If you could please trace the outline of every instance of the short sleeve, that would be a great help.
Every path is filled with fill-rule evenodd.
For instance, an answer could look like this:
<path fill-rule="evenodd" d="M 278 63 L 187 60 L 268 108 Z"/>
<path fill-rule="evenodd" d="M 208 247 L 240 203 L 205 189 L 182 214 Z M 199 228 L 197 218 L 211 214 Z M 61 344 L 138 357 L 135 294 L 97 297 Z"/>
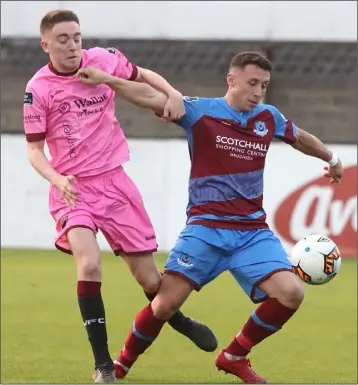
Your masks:
<path fill-rule="evenodd" d="M 293 144 L 297 138 L 297 126 L 291 121 L 285 118 L 285 117 L 276 107 L 270 106 L 271 113 L 273 114 L 275 122 L 275 131 L 274 136 L 279 139 L 289 144 Z"/>
<path fill-rule="evenodd" d="M 111 75 L 116 76 L 122 78 L 126 80 L 135 80 L 138 74 L 138 70 L 136 65 L 130 62 L 124 54 L 115 48 L 107 48 L 106 50 L 108 51 L 109 55 L 112 55 L 110 60 L 112 60 L 116 63 L 114 63 L 115 67 L 114 71 Z"/>
<path fill-rule="evenodd" d="M 39 94 L 33 86 L 27 85 L 24 96 L 23 116 L 24 126 L 25 135 L 28 142 L 40 141 L 45 140 L 46 134 L 46 124 L 47 118 L 46 107 L 43 100 Z"/>
<path fill-rule="evenodd" d="M 179 121 L 175 122 L 178 125 L 186 130 L 188 130 L 202 117 L 200 97 L 192 97 L 184 96 L 183 98 L 185 110 L 185 114 L 184 115 Z"/>

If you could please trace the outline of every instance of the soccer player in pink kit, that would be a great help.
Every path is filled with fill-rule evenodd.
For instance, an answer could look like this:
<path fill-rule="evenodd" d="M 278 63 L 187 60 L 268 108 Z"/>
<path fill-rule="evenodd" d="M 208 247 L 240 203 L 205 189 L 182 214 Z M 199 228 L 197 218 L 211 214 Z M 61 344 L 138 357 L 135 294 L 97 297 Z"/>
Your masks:
<path fill-rule="evenodd" d="M 275 106 L 260 103 L 268 86 L 271 75 L 271 63 L 259 53 L 245 52 L 233 56 L 227 77 L 228 89 L 225 96 L 216 98 L 184 97 L 186 114 L 176 123 L 184 129 L 187 137 L 191 162 L 189 185 L 189 200 L 187 208 L 187 225 L 180 234 L 168 258 L 165 268 L 163 282 L 155 299 L 137 314 L 123 348 L 117 360 L 122 366 L 121 378 L 125 377 L 132 366 L 157 337 L 166 321 L 182 305 L 193 290 L 198 290 L 228 270 L 253 303 L 260 303 L 228 346 L 219 353 L 215 363 L 218 368 L 239 377 L 244 383 L 266 383 L 265 379 L 253 371 L 247 356 L 255 346 L 282 329 L 300 307 L 304 296 L 303 284 L 294 274 L 286 253 L 280 241 L 269 228 L 263 206 L 263 177 L 267 152 L 274 137 L 286 142 L 299 151 L 327 162 L 325 176 L 330 178 L 330 183 L 340 183 L 342 176 L 342 165 L 337 155 L 333 153 L 316 137 L 297 127 L 283 116 Z M 87 68 L 77 72 L 78 80 L 86 84 L 107 84 L 123 98 L 132 103 L 162 114 L 168 97 L 146 85 L 135 84 L 109 75 L 100 70 Z"/>
<path fill-rule="evenodd" d="M 40 28 L 42 40 L 41 45 L 50 58 L 49 64 L 40 69 L 27 84 L 24 99 L 24 126 L 28 147 L 28 157 L 31 164 L 38 173 L 50 182 L 49 203 L 50 212 L 56 222 L 57 236 L 55 244 L 58 249 L 74 256 L 77 268 L 78 284 L 77 288 L 79 307 L 93 352 L 96 371 L 94 378 L 95 382 L 115 382 L 114 365 L 109 353 L 103 301 L 101 295 L 101 265 L 100 252 L 95 235 L 100 228 L 116 255 L 121 255 L 128 264 L 132 273 L 143 289 L 148 299 L 152 301 L 160 287 L 162 277 L 157 269 L 152 255 L 157 249 L 155 233 L 138 190 L 121 166 L 130 159 L 127 141 L 115 116 L 114 90 L 105 85 L 90 87 L 79 82 L 75 75 L 79 68 L 96 66 L 113 75 L 124 79 L 147 83 L 160 90 L 168 96 L 165 119 L 179 119 L 184 113 L 182 95 L 174 89 L 159 75 L 130 63 L 124 55 L 116 49 L 93 48 L 83 51 L 78 17 L 72 11 L 60 10 L 50 12 L 42 19 Z M 168 322 L 173 328 L 190 339 L 200 348 L 212 352 L 217 346 L 217 339 L 208 327 L 185 316 L 177 311 Z M 49 162 L 44 152 L 45 140 L 51 157 Z"/>

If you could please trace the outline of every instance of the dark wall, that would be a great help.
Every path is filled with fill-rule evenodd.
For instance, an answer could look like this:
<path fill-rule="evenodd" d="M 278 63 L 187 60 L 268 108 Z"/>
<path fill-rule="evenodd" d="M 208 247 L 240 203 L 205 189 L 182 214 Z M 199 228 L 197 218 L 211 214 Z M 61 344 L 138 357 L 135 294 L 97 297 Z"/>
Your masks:
<path fill-rule="evenodd" d="M 260 50 L 267 54 L 274 64 L 273 79 L 267 97 L 267 102 L 275 105 L 289 118 L 293 120 L 300 126 L 317 135 L 325 141 L 330 141 L 347 143 L 356 142 L 357 122 L 357 49 L 354 43 L 272 43 L 221 41 L 202 42 L 196 41 L 92 40 L 86 40 L 85 48 L 99 45 L 105 47 L 112 46 L 118 48 L 135 64 L 155 70 L 164 76 L 185 95 L 198 96 L 222 96 L 226 88 L 225 77 L 229 61 L 235 53 L 245 50 Z M 40 48 L 38 40 L 22 39 L 2 39 L 1 44 L 1 132 L 22 133 L 22 105 L 24 88 L 30 77 L 43 65 L 47 63 L 47 58 Z M 163 123 L 150 112 L 140 109 L 118 100 L 117 107 L 117 115 L 127 136 L 138 137 L 176 137 L 184 135 L 179 128 Z"/>

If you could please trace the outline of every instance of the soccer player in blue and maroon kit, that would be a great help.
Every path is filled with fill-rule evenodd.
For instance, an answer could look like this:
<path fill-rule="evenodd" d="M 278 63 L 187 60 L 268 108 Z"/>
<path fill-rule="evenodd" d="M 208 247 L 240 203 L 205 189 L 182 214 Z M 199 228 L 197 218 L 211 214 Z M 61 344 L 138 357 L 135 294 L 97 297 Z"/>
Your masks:
<path fill-rule="evenodd" d="M 255 52 L 238 53 L 232 60 L 227 77 L 228 91 L 224 97 L 216 98 L 184 97 L 186 113 L 177 124 L 185 130 L 189 146 L 191 169 L 189 185 L 189 203 L 187 209 L 187 225 L 181 233 L 168 258 L 161 287 L 155 299 L 138 314 L 115 365 L 117 378 L 123 378 L 140 355 L 149 347 L 159 334 L 164 324 L 181 306 L 194 289 L 198 290 L 223 272 L 228 270 L 253 302 L 260 304 L 228 346 L 220 352 L 216 359 L 216 367 L 240 378 L 246 383 L 266 383 L 265 379 L 253 371 L 247 357 L 253 347 L 281 329 L 299 308 L 304 296 L 303 285 L 294 274 L 284 248 L 266 223 L 266 216 L 263 206 L 263 177 L 266 155 L 273 138 L 278 138 L 305 154 L 316 157 L 328 163 L 325 176 L 329 177 L 332 183 L 340 183 L 342 176 L 342 165 L 337 155 L 333 153 L 316 137 L 297 127 L 283 116 L 275 106 L 260 103 L 269 84 L 272 66 L 266 58 Z M 105 83 L 130 102 L 142 107 L 152 109 L 158 114 L 162 113 L 167 97 L 148 86 L 115 78 L 97 69 L 79 70 L 78 79 L 87 84 Z M 281 159 L 284 163 L 290 159 Z"/>

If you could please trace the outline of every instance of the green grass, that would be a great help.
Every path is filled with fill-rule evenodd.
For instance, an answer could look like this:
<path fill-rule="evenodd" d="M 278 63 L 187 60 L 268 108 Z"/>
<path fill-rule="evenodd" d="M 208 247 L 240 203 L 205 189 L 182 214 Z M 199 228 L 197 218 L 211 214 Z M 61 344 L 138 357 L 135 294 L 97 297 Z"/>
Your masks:
<path fill-rule="evenodd" d="M 90 349 L 77 305 L 76 290 L 76 275 L 72 258 L 58 252 L 18 250 L 2 250 L 1 289 L 2 298 L 1 303 L 1 357 L 2 383 L 89 383 L 92 372 L 92 359 Z M 254 368 L 274 383 L 357 383 L 357 265 L 355 260 L 344 260 L 340 274 L 329 284 L 318 287 L 307 287 L 305 301 L 301 309 L 282 331 L 255 348 L 251 357 Z M 189 341 L 166 326 L 157 341 L 140 359 L 124 383 L 236 383 L 237 379 L 218 372 L 214 367 L 215 353 L 201 352 Z M 193 294 L 183 308 L 186 314 L 203 321 L 213 328 L 219 338 L 219 348 L 223 348 L 239 330 L 255 306 L 245 296 L 229 274 L 225 274 L 200 292 Z M 135 315 L 147 303 L 143 293 L 130 274 L 123 261 L 105 253 L 103 258 L 104 274 L 103 294 L 105 302 L 111 353 L 115 357 L 121 348 Z M 158 265 L 162 268 L 166 256 L 158 256 Z"/>

